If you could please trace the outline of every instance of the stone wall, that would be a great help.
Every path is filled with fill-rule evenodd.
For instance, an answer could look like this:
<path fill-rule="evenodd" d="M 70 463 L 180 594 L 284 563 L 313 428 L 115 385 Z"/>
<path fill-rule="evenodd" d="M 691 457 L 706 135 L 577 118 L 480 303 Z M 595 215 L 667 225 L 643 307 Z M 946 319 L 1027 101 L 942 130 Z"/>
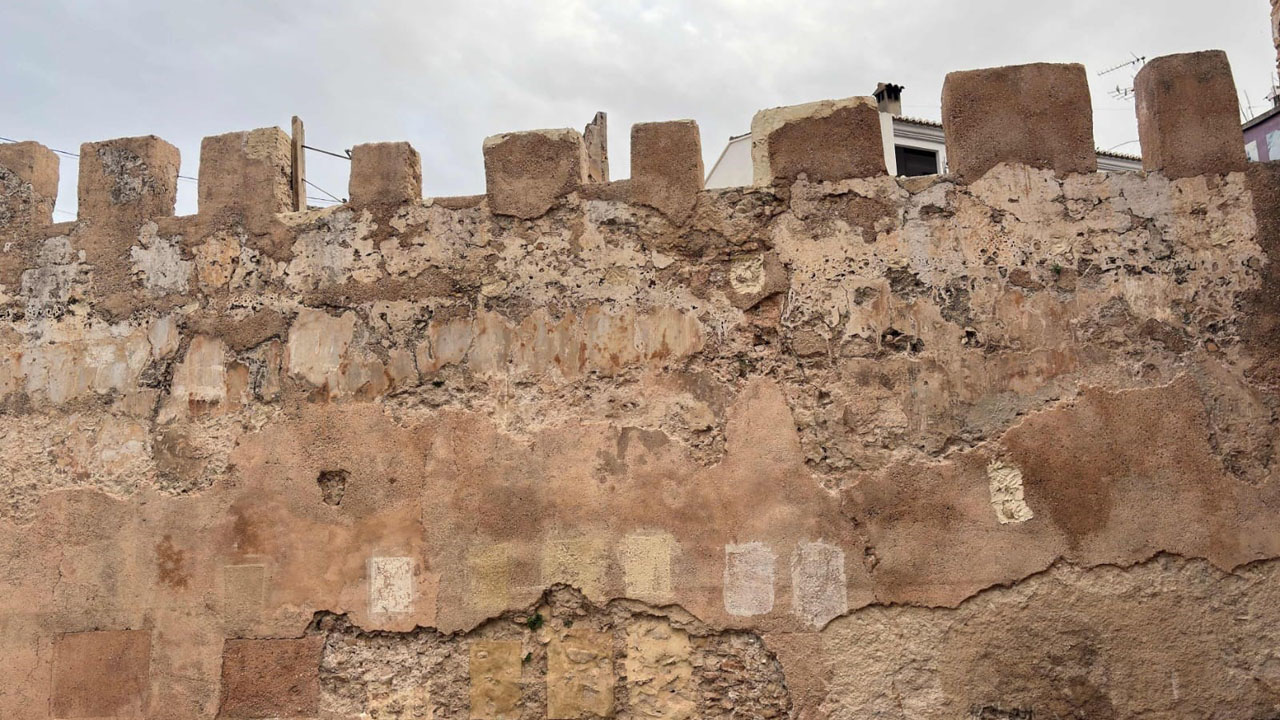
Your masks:
<path fill-rule="evenodd" d="M 1035 65 L 958 73 L 947 78 L 943 115 L 955 176 L 902 179 L 885 176 L 875 105 L 860 97 L 764 111 L 753 121 L 757 186 L 703 191 L 699 128 L 690 120 L 634 127 L 630 179 L 599 182 L 603 142 L 566 129 L 504 134 L 485 141 L 486 196 L 424 199 L 419 154 L 402 142 L 355 147 L 348 205 L 290 213 L 290 139 L 276 128 L 209 137 L 202 146 L 198 215 L 173 217 L 178 151 L 154 136 L 84 145 L 77 222 L 51 224 L 57 158 L 35 142 L 0 146 L 0 446 L 6 491 L 0 513 L 0 717 L 9 718 L 1186 718 L 1267 718 L 1280 714 L 1280 482 L 1278 478 L 1280 169 L 1245 166 L 1222 54 L 1201 53 L 1152 61 L 1136 82 L 1146 173 L 1096 173 L 1085 73 L 1078 66 Z"/>

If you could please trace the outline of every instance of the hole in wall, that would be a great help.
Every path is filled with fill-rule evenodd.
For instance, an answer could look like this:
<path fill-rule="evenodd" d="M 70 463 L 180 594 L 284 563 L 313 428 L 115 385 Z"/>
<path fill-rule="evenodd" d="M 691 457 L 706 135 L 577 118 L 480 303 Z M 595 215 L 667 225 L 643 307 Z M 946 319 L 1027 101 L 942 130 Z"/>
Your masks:
<path fill-rule="evenodd" d="M 337 506 L 341 504 L 349 477 L 349 472 L 342 469 L 321 471 L 318 476 L 317 482 L 321 492 L 323 501 L 328 505 Z"/>

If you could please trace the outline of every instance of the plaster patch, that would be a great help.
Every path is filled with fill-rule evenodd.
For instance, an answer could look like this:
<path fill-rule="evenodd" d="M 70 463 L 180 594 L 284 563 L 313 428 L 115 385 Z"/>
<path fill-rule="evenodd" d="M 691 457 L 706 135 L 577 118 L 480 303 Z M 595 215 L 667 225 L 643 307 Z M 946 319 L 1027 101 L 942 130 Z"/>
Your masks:
<path fill-rule="evenodd" d="M 370 560 L 369 573 L 370 613 L 400 613 L 412 611 L 414 560 L 408 557 L 375 557 Z"/>
<path fill-rule="evenodd" d="M 841 548 L 821 542 L 800 543 L 792 557 L 792 571 L 793 613 L 804 622 L 815 628 L 822 628 L 831 620 L 845 613 L 848 609 L 845 555 Z"/>
<path fill-rule="evenodd" d="M 149 222 L 140 230 L 139 243 L 130 249 L 130 256 L 134 275 L 143 281 L 144 286 L 154 294 L 187 291 L 189 278 L 194 264 L 182 258 L 182 250 L 179 242 L 181 236 L 167 239 L 159 237 L 156 223 Z"/>
<path fill-rule="evenodd" d="M 509 544 L 501 543 L 480 546 L 469 550 L 467 558 L 470 601 L 474 608 L 485 614 L 495 614 L 507 608 L 510 600 L 509 586 L 511 571 L 511 549 Z"/>
<path fill-rule="evenodd" d="M 622 567 L 626 597 L 652 602 L 669 602 L 672 597 L 672 561 L 676 542 L 669 533 L 647 533 L 639 532 L 626 535 L 620 543 L 618 554 Z"/>
<path fill-rule="evenodd" d="M 54 639 L 53 658 L 52 716 L 58 718 L 141 717 L 147 708 L 151 646 L 150 633 L 140 630 L 66 633 Z"/>
<path fill-rule="evenodd" d="M 476 641 L 471 643 L 469 651 L 470 697 L 470 717 L 477 720 L 513 720 L 520 716 L 522 649 L 521 643 L 517 641 Z"/>
<path fill-rule="evenodd" d="M 725 564 L 723 582 L 723 600 L 725 609 L 731 616 L 752 616 L 765 614 L 773 610 L 774 596 L 775 553 L 767 546 L 758 542 L 725 546 Z"/>
<path fill-rule="evenodd" d="M 602 542 L 594 538 L 582 537 L 578 538 L 553 538 L 544 542 L 541 567 L 543 588 L 559 582 L 576 588 L 589 598 L 600 599 L 603 591 L 605 569 L 607 562 L 606 548 Z"/>
<path fill-rule="evenodd" d="M 1022 472 L 1015 466 L 1006 464 L 998 460 L 994 460 L 987 466 L 991 503 L 1000 524 L 1021 523 L 1033 518 L 1034 514 L 1024 500 Z"/>
<path fill-rule="evenodd" d="M 260 564 L 224 565 L 223 574 L 223 605 L 230 619 L 243 621 L 257 618 L 265 604 L 266 578 L 266 566 Z"/>

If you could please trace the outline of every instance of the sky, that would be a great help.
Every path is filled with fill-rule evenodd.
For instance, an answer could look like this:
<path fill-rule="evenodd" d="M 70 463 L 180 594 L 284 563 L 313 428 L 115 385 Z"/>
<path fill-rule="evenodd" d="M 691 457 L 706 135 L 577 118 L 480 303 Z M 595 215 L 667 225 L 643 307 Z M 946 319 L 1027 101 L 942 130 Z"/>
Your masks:
<path fill-rule="evenodd" d="M 356 2 L 241 0 L 195 3 L 170 0 L 9 0 L 0 21 L 0 136 L 76 153 L 81 142 L 152 133 L 180 147 L 183 175 L 196 177 L 201 137 L 273 125 L 288 129 L 293 114 L 305 120 L 307 144 L 337 152 L 363 142 L 407 140 L 422 154 L 424 194 L 432 197 L 483 193 L 482 141 L 494 133 L 552 127 L 582 128 L 598 109 L 608 112 L 611 177 L 627 178 L 631 123 L 691 118 L 700 124 L 705 162 L 709 169 L 730 135 L 746 132 L 757 109 L 871 93 L 879 81 L 904 84 L 904 114 L 938 120 L 942 82 L 949 71 L 1042 61 L 1084 63 L 1091 77 L 1097 146 L 1137 154 L 1133 100 L 1112 98 L 1109 91 L 1131 86 L 1135 66 L 1099 76 L 1099 72 L 1134 58 L 1207 49 L 1227 50 L 1243 104 L 1256 113 L 1267 109 L 1276 66 L 1266 0 L 1068 0 L 1050 3 L 1025 0 L 508 0 L 363 0 Z M 308 179 L 337 197 L 346 197 L 348 161 L 309 152 Z M 56 222 L 74 217 L 76 159 L 63 156 Z M 178 214 L 196 212 L 196 182 L 179 182 Z"/>

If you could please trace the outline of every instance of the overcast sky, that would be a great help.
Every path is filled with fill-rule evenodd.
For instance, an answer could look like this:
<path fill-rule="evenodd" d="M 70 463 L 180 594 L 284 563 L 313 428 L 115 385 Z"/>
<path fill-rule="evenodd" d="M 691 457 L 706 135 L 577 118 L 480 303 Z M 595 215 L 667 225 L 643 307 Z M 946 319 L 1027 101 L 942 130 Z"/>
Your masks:
<path fill-rule="evenodd" d="M 0 136 L 77 152 L 80 142 L 154 133 L 181 148 L 184 175 L 195 176 L 202 136 L 272 125 L 287 128 L 294 113 L 305 120 L 308 144 L 338 150 L 369 141 L 409 140 L 423 155 L 425 195 L 483 193 L 482 139 L 497 132 L 550 127 L 582 127 L 598 109 L 609 112 L 612 177 L 628 176 L 629 128 L 633 122 L 693 118 L 700 124 L 707 167 L 715 160 L 729 135 L 744 132 L 757 109 L 872 92 L 878 80 L 904 84 L 904 112 L 938 120 L 941 82 L 948 71 L 1039 61 L 1083 62 L 1091 74 L 1098 146 L 1137 153 L 1133 104 L 1107 96 L 1109 90 L 1132 83 L 1130 67 L 1099 78 L 1097 72 L 1131 58 L 1214 48 L 1228 51 L 1243 101 L 1246 92 L 1256 112 L 1265 109 L 1275 67 L 1266 0 L 834 0 L 545 0 L 295 2 L 222 0 L 218 2 L 11 0 L 0 18 Z M 338 196 L 346 196 L 347 162 L 310 153 L 308 178 Z M 58 221 L 75 211 L 75 159 L 63 158 Z M 180 181 L 179 214 L 195 212 L 195 183 Z"/>

